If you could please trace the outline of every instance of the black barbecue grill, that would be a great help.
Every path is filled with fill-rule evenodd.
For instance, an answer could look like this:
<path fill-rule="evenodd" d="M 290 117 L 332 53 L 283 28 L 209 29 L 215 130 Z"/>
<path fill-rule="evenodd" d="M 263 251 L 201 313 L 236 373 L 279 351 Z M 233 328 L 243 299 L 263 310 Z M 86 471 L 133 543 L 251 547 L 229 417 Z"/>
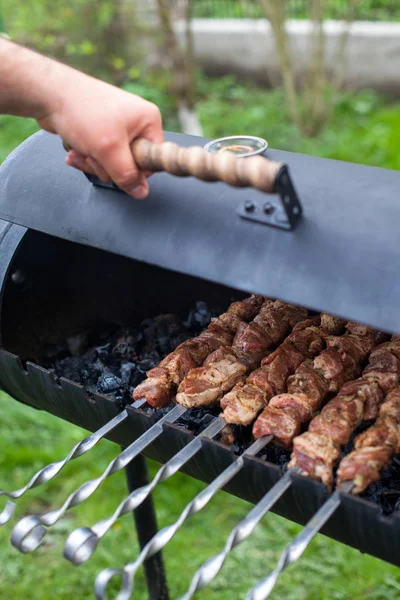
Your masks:
<path fill-rule="evenodd" d="M 398 196 L 399 174 L 391 171 L 271 150 L 266 151 L 269 158 L 287 164 L 305 213 L 293 230 L 285 231 L 262 217 L 275 211 L 285 221 L 285 193 L 297 198 L 294 188 L 277 187 L 278 195 L 267 196 L 257 190 L 238 190 L 221 183 L 205 183 L 192 178 L 183 180 L 164 173 L 152 176 L 150 199 L 136 203 L 119 191 L 90 183 L 82 174 L 64 166 L 65 151 L 58 137 L 41 132 L 31 137 L 12 154 L 0 169 L 0 261 L 1 315 L 0 386 L 18 400 L 100 434 L 79 445 L 70 459 L 88 450 L 103 436 L 126 448 L 159 421 L 159 430 L 152 442 L 125 456 L 130 492 L 147 482 L 141 452 L 163 465 L 195 439 L 199 448 L 180 470 L 204 482 L 212 482 L 238 458 L 233 449 L 212 439 L 221 428 L 213 422 L 199 438 L 176 422 L 168 422 L 173 411 L 158 414 L 139 402 L 125 407 L 111 397 L 92 392 L 65 378 L 55 381 L 50 371 L 39 365 L 42 347 L 91 328 L 100 320 L 135 324 L 149 316 L 169 312 L 178 314 L 200 297 L 213 306 L 227 307 L 231 300 L 252 292 L 359 321 L 390 333 L 400 333 L 400 283 L 395 273 L 400 257 L 397 231 L 400 218 Z M 400 515 L 383 516 L 378 504 L 343 492 L 338 508 L 321 533 L 400 567 Z M 302 525 L 306 523 L 329 497 L 324 485 L 293 473 L 291 483 L 271 510 Z M 258 503 L 282 476 L 280 467 L 254 455 L 242 455 L 242 467 L 223 489 L 253 503 Z M 150 497 L 140 508 L 128 503 L 125 510 L 137 509 L 140 544 L 144 546 L 156 532 Z M 168 597 L 159 554 L 146 562 L 151 598 Z M 14 541 L 24 551 L 33 550 L 40 542 L 43 531 L 33 517 L 31 537 L 14 533 Z M 183 146 L 204 145 L 207 140 L 169 133 L 167 138 Z M 7 521 L 12 512 L 9 504 L 0 520 Z M 85 550 L 74 562 L 85 562 Z M 66 546 L 67 557 L 74 559 L 74 552 Z"/>

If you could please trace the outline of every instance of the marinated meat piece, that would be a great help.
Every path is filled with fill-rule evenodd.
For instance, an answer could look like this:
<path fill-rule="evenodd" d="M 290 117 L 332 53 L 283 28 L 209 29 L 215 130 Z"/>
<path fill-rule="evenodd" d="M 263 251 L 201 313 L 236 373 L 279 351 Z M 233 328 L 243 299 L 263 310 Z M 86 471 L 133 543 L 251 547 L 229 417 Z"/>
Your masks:
<path fill-rule="evenodd" d="M 288 376 L 292 374 L 304 359 L 303 355 L 291 344 L 291 333 L 277 350 L 263 360 L 260 368 L 256 370 L 249 376 L 248 381 L 256 385 L 260 384 L 262 388 L 264 384 L 272 387 L 272 395 L 286 391 L 286 383 Z"/>
<path fill-rule="evenodd" d="M 380 472 L 389 461 L 392 455 L 391 449 L 385 446 L 372 448 L 366 447 L 351 453 L 342 460 L 337 473 L 337 485 L 339 486 L 345 481 L 353 481 L 355 486 L 352 490 L 352 494 L 360 494 L 367 488 L 369 484 L 379 480 L 380 478 Z"/>
<path fill-rule="evenodd" d="M 177 402 L 188 408 L 214 404 L 221 398 L 224 393 L 228 391 L 245 375 L 247 370 L 245 366 L 238 362 L 235 354 L 230 354 L 217 362 L 211 363 L 204 367 L 200 367 L 192 369 L 179 386 L 176 398 Z"/>
<path fill-rule="evenodd" d="M 325 340 L 326 336 L 321 328 L 312 325 L 304 329 L 300 329 L 293 331 L 290 339 L 291 343 L 297 351 L 301 353 L 304 358 L 312 358 L 325 348 Z"/>
<path fill-rule="evenodd" d="M 322 436 L 309 431 L 295 438 L 293 444 L 293 452 L 287 468 L 296 468 L 304 475 L 311 478 L 319 479 L 330 489 L 333 482 L 333 466 L 340 457 L 340 451 L 331 441 L 328 437 Z"/>
<path fill-rule="evenodd" d="M 354 445 L 355 449 L 366 447 L 374 447 L 385 446 L 393 448 L 394 452 L 398 454 L 400 445 L 399 426 L 399 422 L 395 419 L 388 416 L 380 418 L 379 423 L 361 433 L 356 439 Z"/>
<path fill-rule="evenodd" d="M 309 425 L 308 431 L 329 439 L 334 441 L 335 444 L 341 445 L 345 445 L 349 439 L 353 430 L 349 421 L 342 413 L 342 406 L 333 406 L 331 404 L 323 416 L 322 414 L 316 415 Z M 294 444 L 297 442 L 294 439 Z"/>
<path fill-rule="evenodd" d="M 173 397 L 179 384 L 192 367 L 197 367 L 201 365 L 209 354 L 222 345 L 230 344 L 237 327 L 242 320 L 249 321 L 255 317 L 263 304 L 272 303 L 257 295 L 253 295 L 242 301 L 232 303 L 227 312 L 217 318 L 212 320 L 208 328 L 196 338 L 184 342 L 162 361 L 157 369 L 153 369 L 147 373 L 147 379 L 136 387 L 133 394 L 135 401 L 144 398 L 152 407 L 160 408 L 169 404 Z"/>
<path fill-rule="evenodd" d="M 364 419 L 377 417 L 379 406 L 383 399 L 383 394 L 377 383 L 367 380 L 361 379 L 345 384 L 337 397 L 327 404 L 323 409 L 320 414 L 313 419 L 309 426 L 309 431 L 320 434 L 328 438 L 340 447 L 347 443 L 351 434 Z"/>
<path fill-rule="evenodd" d="M 196 366 L 196 361 L 193 359 L 189 348 L 185 348 L 180 351 L 171 354 L 161 361 L 158 368 L 165 368 L 168 372 L 172 381 L 177 385 L 188 374 L 190 370 Z M 148 377 L 154 377 L 154 373 L 157 368 L 148 372 Z"/>
<path fill-rule="evenodd" d="M 253 428 L 253 434 L 256 439 L 268 435 L 272 435 L 276 441 L 285 447 L 290 447 L 292 440 L 300 431 L 300 425 L 297 413 L 296 413 L 290 408 L 288 408 L 284 411 L 277 408 L 273 408 L 268 406 L 261 414 L 256 421 Z"/>
<path fill-rule="evenodd" d="M 237 316 L 241 320 L 246 321 L 250 321 L 256 316 L 260 309 L 262 305 L 268 303 L 268 302 L 272 304 L 272 301 L 267 299 L 262 296 L 257 294 L 254 294 L 249 297 L 243 300 L 234 302 L 230 305 L 226 314 L 231 314 Z"/>
<path fill-rule="evenodd" d="M 367 355 L 377 337 L 374 331 L 367 327 L 351 322 L 347 325 L 347 333 L 341 337 L 326 336 L 330 348 L 322 353 L 312 361 L 304 361 L 297 369 L 294 375 L 288 379 L 288 393 L 275 396 L 259 416 L 253 428 L 254 435 L 258 437 L 271 433 L 279 443 L 289 447 L 293 441 L 289 436 L 289 431 L 298 436 L 302 424 L 306 423 L 316 414 L 329 391 L 337 388 L 343 380 L 347 380 Z M 349 434 L 353 421 L 358 422 L 362 419 L 368 398 L 369 411 L 373 411 L 373 398 L 377 403 L 381 398 L 375 399 L 380 391 L 376 383 L 367 381 L 362 384 L 356 383 L 349 387 L 343 386 L 343 390 L 335 400 L 330 402 L 326 412 L 314 418 L 315 423 L 312 427 L 316 430 L 314 434 L 325 438 L 327 432 L 339 439 L 343 432 Z M 372 384 L 376 387 L 371 391 Z M 362 392 L 363 384 L 366 389 Z M 319 444 L 323 447 L 323 440 Z M 343 426 L 338 428 L 338 423 Z"/>
<path fill-rule="evenodd" d="M 171 391 L 174 387 L 174 383 L 167 368 L 157 367 L 147 373 L 148 378 L 137 386 L 134 391 L 134 399 L 137 400 L 144 398 L 150 406 L 164 407 L 170 403 L 170 399 Z"/>
<path fill-rule="evenodd" d="M 328 392 L 337 393 L 346 380 L 344 368 L 341 359 L 340 354 L 334 351 L 327 350 L 324 351 L 314 359 L 313 366 L 314 371 L 320 375 L 325 381 L 329 383 Z"/>
<path fill-rule="evenodd" d="M 227 423 L 235 424 L 248 425 L 252 423 L 255 417 L 266 405 L 270 396 L 264 391 L 252 384 L 240 382 L 233 389 L 233 390 L 224 396 L 221 401 L 221 406 L 223 410 L 223 417 Z"/>
<path fill-rule="evenodd" d="M 312 326 L 319 327 L 321 324 L 321 314 L 319 314 L 312 317 L 306 318 L 303 320 L 297 323 L 293 328 L 293 332 L 303 330 Z"/>
<path fill-rule="evenodd" d="M 345 319 L 338 317 L 325 313 L 321 313 L 321 326 L 327 334 L 334 335 L 341 335 L 344 331 L 347 322 Z"/>
<path fill-rule="evenodd" d="M 287 408 L 293 414 L 295 415 L 299 422 L 299 429 L 301 424 L 310 420 L 314 414 L 315 406 L 319 406 L 320 402 L 320 397 L 315 397 L 313 402 L 308 393 L 286 393 L 275 396 L 270 402 L 268 407 L 273 408 L 279 408 L 284 412 Z"/>
<path fill-rule="evenodd" d="M 386 393 L 399 383 L 399 367 L 397 357 L 389 352 L 388 347 L 397 351 L 400 343 L 392 341 L 389 346 L 385 343 L 372 352 L 362 377 L 344 384 L 338 395 L 325 406 L 319 415 L 312 420 L 309 426 L 309 431 L 294 440 L 294 449 L 290 466 L 296 465 L 299 460 L 295 457 L 299 446 L 303 455 L 311 454 L 310 463 L 302 457 L 302 473 L 312 477 L 317 477 L 312 459 L 314 450 L 313 446 L 318 443 L 319 451 L 325 447 L 327 454 L 333 445 L 340 453 L 340 448 L 349 442 L 351 434 L 364 421 L 376 418 L 379 411 L 379 417 L 374 426 L 357 437 L 355 443 L 355 448 L 391 446 L 392 452 L 400 449 L 400 392 L 394 391 L 388 394 L 386 402 L 382 403 Z M 379 467 L 376 456 L 382 456 L 385 462 L 388 453 L 379 451 L 368 465 L 362 467 L 356 489 L 365 489 L 367 478 L 370 477 L 370 482 L 376 479 L 379 468 L 383 468 L 384 463 Z M 334 463 L 327 461 L 323 468 L 319 464 L 319 472 L 323 474 L 323 481 L 332 482 Z M 358 468 L 359 460 L 357 456 L 350 461 L 352 467 L 342 460 L 343 472 L 347 476 Z M 362 328 L 353 327 L 353 331 L 363 331 Z M 307 463 L 311 470 L 307 473 Z"/>
<path fill-rule="evenodd" d="M 292 341 L 297 341 L 301 338 L 303 348 L 307 356 L 311 355 L 322 347 L 325 334 L 321 329 L 315 326 L 316 319 L 308 319 L 303 322 L 308 324 L 304 328 L 302 323 L 297 324 L 294 331 L 288 336 L 277 350 L 262 360 L 262 366 L 249 375 L 245 384 L 236 386 L 223 400 L 221 404 L 224 409 L 223 418 L 229 423 L 241 423 L 240 419 L 244 419 L 243 424 L 249 424 L 256 418 L 258 414 L 267 404 L 270 398 L 277 394 L 286 390 L 286 382 L 288 378 L 302 362 L 304 358 L 303 354 L 296 348 Z"/>
<path fill-rule="evenodd" d="M 364 371 L 363 376 L 377 380 L 383 391 L 388 392 L 396 386 L 400 376 L 400 364 L 398 358 L 385 349 L 381 349 L 378 353 L 371 354 L 368 366 Z"/>
<path fill-rule="evenodd" d="M 215 403 L 225 393 L 231 390 L 236 384 L 242 380 L 244 374 L 255 368 L 268 351 L 269 347 L 281 339 L 285 334 L 289 332 L 292 325 L 307 314 L 305 310 L 285 304 L 279 301 L 264 304 L 256 318 L 249 324 L 240 324 L 230 350 L 222 348 L 208 358 L 203 367 L 192 370 L 186 378 L 180 383 L 176 400 L 184 406 L 198 406 L 210 403 Z M 241 392 L 241 399 L 237 399 L 238 405 L 227 412 L 228 418 L 235 418 L 236 423 L 239 414 L 246 414 L 246 422 L 249 417 L 249 407 L 247 402 L 242 408 L 243 392 L 242 388 L 238 388 Z M 229 396 L 228 402 L 233 402 L 233 396 Z M 225 356 L 228 352 L 229 356 Z"/>
<path fill-rule="evenodd" d="M 380 406 L 378 419 L 371 427 L 357 436 L 354 443 L 355 450 L 341 461 L 338 471 L 338 485 L 343 482 L 353 480 L 355 485 L 352 491 L 356 494 L 361 493 L 367 488 L 369 484 L 380 479 L 380 472 L 389 462 L 393 455 L 400 452 L 400 390 L 398 386 L 388 394 L 385 402 Z"/>
<path fill-rule="evenodd" d="M 234 340 L 234 348 L 240 350 L 244 353 L 248 353 L 252 355 L 256 354 L 257 355 L 262 354 L 271 345 L 272 341 L 270 336 L 256 324 L 254 319 L 254 321 L 248 324 L 242 323 L 239 327 Z"/>
<path fill-rule="evenodd" d="M 392 336 L 392 339 L 389 341 L 381 344 L 375 348 L 371 353 L 371 359 L 377 356 L 383 352 L 388 352 L 395 356 L 396 358 L 400 359 L 400 336 Z"/>
<path fill-rule="evenodd" d="M 329 390 L 329 383 L 318 374 L 314 369 L 314 362 L 303 362 L 292 376 L 288 380 L 287 388 L 289 393 L 293 394 L 300 393 L 308 396 L 310 405 L 314 406 L 318 408 Z M 312 414 L 314 408 L 311 411 Z"/>

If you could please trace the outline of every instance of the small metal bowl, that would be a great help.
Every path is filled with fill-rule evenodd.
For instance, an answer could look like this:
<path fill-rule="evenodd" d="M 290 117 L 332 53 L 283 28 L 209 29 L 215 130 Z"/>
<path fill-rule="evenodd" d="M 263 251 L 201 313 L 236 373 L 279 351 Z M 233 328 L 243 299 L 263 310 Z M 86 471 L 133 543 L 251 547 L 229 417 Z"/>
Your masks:
<path fill-rule="evenodd" d="M 268 142 L 262 138 L 251 136 L 229 136 L 209 141 L 204 147 L 205 150 L 211 153 L 218 153 L 226 151 L 234 152 L 237 157 L 245 157 L 263 153 L 268 147 Z"/>

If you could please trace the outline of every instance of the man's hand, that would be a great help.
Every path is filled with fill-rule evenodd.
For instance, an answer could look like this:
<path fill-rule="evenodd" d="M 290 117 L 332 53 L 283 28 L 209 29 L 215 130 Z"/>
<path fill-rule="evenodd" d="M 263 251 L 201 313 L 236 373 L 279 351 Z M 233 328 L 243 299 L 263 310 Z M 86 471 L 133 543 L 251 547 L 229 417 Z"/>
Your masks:
<path fill-rule="evenodd" d="M 80 72 L 4 40 L 0 39 L 0 112 L 35 117 L 43 129 L 58 134 L 74 149 L 69 152 L 66 159 L 68 164 L 84 171 L 95 174 L 104 181 L 112 181 L 134 198 L 143 199 L 148 193 L 147 173 L 141 172 L 135 164 L 130 148 L 133 139 L 141 137 L 160 144 L 163 140 L 162 121 L 159 109 L 153 104 L 139 97 L 88 76 Z"/>

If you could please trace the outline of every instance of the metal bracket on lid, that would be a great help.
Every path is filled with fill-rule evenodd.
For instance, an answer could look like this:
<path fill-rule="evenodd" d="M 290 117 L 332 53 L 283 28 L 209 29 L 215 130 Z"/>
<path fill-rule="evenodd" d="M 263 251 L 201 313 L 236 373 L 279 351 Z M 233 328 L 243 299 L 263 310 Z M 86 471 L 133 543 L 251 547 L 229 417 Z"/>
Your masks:
<path fill-rule="evenodd" d="M 255 221 L 270 226 L 289 231 L 295 228 L 303 213 L 303 209 L 289 173 L 287 165 L 282 165 L 276 176 L 275 185 L 276 194 L 257 198 L 253 196 L 251 200 L 247 199 L 240 204 L 237 209 L 239 216 L 245 219 Z"/>

